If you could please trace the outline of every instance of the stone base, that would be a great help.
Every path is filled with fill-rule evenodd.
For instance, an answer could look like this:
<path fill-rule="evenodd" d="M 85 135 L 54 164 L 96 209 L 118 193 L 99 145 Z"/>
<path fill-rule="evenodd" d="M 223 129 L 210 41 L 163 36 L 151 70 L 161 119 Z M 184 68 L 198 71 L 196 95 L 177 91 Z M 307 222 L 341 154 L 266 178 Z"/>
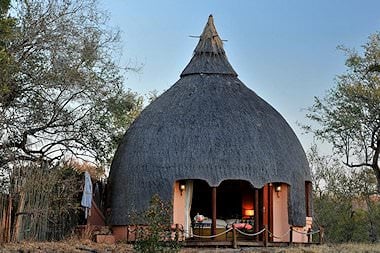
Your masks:
<path fill-rule="evenodd" d="M 115 242 L 115 237 L 112 235 L 96 235 L 96 241 L 97 243 L 114 244 Z"/>

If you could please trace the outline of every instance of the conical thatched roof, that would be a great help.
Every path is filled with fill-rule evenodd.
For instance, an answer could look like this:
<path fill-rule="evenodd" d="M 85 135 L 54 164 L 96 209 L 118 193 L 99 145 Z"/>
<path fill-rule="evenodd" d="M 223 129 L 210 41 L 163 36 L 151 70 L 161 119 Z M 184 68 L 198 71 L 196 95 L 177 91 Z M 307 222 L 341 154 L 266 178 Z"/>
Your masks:
<path fill-rule="evenodd" d="M 223 43 L 219 36 L 217 32 L 213 21 L 213 17 L 210 15 L 207 23 L 202 34 L 201 34 L 199 42 L 194 51 L 194 54 L 190 62 L 181 74 L 181 78 L 187 75 L 196 74 L 223 74 L 237 76 L 237 75 L 228 61 L 223 48 Z"/>
<path fill-rule="evenodd" d="M 289 204 L 289 220 L 291 225 L 305 225 L 305 181 L 311 181 L 310 173 L 305 154 L 295 134 L 285 120 L 277 111 L 241 82 L 228 61 L 223 48 L 223 44 L 216 31 L 211 15 L 190 62 L 182 73 L 180 79 L 168 90 L 147 107 L 135 121 L 125 135 L 115 155 L 110 173 L 111 193 L 111 225 L 125 225 L 131 223 L 130 216 L 132 212 L 146 209 L 153 194 L 158 193 L 162 198 L 171 201 L 173 194 L 173 185 L 176 180 L 185 179 L 202 179 L 208 182 L 210 186 L 218 186 L 223 180 L 236 179 L 246 180 L 259 189 L 268 182 L 283 182 L 289 184 L 291 189 Z"/>

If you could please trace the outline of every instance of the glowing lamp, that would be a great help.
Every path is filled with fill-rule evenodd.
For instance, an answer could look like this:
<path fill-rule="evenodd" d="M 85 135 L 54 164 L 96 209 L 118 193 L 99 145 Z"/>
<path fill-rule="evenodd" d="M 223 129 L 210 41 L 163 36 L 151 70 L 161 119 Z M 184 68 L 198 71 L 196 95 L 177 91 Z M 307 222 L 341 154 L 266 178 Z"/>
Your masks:
<path fill-rule="evenodd" d="M 246 209 L 244 212 L 245 216 L 254 216 L 254 210 L 252 209 Z"/>
<path fill-rule="evenodd" d="M 181 195 L 182 195 L 183 191 L 185 191 L 186 187 L 185 183 L 186 182 L 182 181 L 179 183 L 179 187 Z"/>

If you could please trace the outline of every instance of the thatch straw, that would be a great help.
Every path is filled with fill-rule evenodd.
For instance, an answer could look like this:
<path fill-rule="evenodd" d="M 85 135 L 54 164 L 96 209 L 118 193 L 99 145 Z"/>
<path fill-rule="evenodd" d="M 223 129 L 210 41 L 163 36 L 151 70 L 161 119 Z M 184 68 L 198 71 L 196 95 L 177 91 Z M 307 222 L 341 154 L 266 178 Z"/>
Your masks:
<path fill-rule="evenodd" d="M 193 57 L 182 73 L 181 77 L 188 75 L 195 74 L 225 74 L 229 75 L 238 76 L 228 61 L 225 52 L 223 48 L 223 43 L 218 34 L 215 27 L 212 15 L 210 15 L 207 23 L 202 34 L 201 34 L 199 42 L 194 51 Z"/>
<path fill-rule="evenodd" d="M 170 201 L 173 194 L 173 185 L 176 180 L 185 179 L 201 179 L 206 181 L 212 186 L 218 186 L 223 180 L 232 179 L 248 180 L 254 187 L 259 188 L 270 182 L 283 182 L 289 184 L 291 189 L 289 207 L 290 225 L 305 225 L 305 181 L 311 181 L 310 172 L 304 151 L 292 129 L 277 111 L 243 84 L 234 73 L 196 73 L 196 68 L 192 74 L 187 73 L 168 90 L 147 107 L 129 129 L 123 139 L 114 158 L 110 174 L 112 211 L 111 225 L 123 225 L 131 223 L 129 215 L 133 212 L 146 209 L 153 194 L 158 193 L 165 200 Z M 220 53 L 218 41 L 208 57 L 224 57 Z M 196 53 L 191 62 L 197 62 Z M 210 70 L 215 66 L 209 66 Z"/>

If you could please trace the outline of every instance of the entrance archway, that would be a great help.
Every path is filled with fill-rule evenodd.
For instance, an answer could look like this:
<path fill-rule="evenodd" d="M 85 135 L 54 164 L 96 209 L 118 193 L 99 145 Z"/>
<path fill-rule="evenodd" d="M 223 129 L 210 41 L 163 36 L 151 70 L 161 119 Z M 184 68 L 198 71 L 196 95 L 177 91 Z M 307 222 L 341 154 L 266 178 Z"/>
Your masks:
<path fill-rule="evenodd" d="M 198 179 L 178 180 L 174 186 L 174 213 L 173 217 L 175 223 L 182 224 L 187 233 L 191 238 L 192 228 L 197 227 L 197 233 L 201 235 L 214 235 L 221 232 L 235 223 L 242 223 L 250 225 L 249 232 L 254 233 L 258 232 L 265 227 L 270 231 L 279 234 L 285 233 L 289 226 L 288 221 L 288 208 L 287 203 L 289 190 L 287 185 L 283 183 L 270 183 L 266 184 L 261 188 L 255 188 L 250 182 L 243 180 L 225 180 L 217 187 L 211 187 L 206 181 Z M 201 221 L 195 220 L 196 216 L 200 216 L 205 219 Z M 254 240 L 262 240 L 262 236 L 254 237 Z"/>

